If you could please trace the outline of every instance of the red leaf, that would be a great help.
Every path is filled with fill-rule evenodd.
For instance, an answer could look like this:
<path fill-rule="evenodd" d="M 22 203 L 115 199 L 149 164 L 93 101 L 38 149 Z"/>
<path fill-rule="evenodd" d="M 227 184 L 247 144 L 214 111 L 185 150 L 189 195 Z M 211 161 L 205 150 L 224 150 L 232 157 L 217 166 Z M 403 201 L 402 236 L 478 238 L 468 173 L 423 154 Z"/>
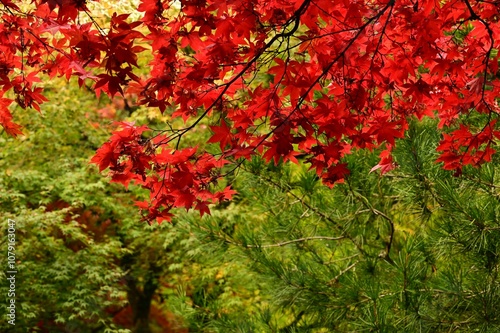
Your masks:
<path fill-rule="evenodd" d="M 103 144 L 103 146 L 98 149 L 96 153 L 92 158 L 90 162 L 94 163 L 99 165 L 99 170 L 100 172 L 106 169 L 111 163 L 115 162 L 117 158 L 117 153 L 116 155 L 114 151 L 115 147 L 112 143 L 108 142 Z"/>
<path fill-rule="evenodd" d="M 381 170 L 380 173 L 382 175 L 392 170 L 396 167 L 396 165 L 393 161 L 391 153 L 391 148 L 388 148 L 380 153 L 380 157 L 381 159 L 379 163 L 373 167 L 370 171 L 370 173 L 379 169 Z"/>
<path fill-rule="evenodd" d="M 202 201 L 198 201 L 195 208 L 197 210 L 200 212 L 200 216 L 203 217 L 204 213 L 205 214 L 211 215 L 209 207 L 203 202 Z"/>
<path fill-rule="evenodd" d="M 224 120 L 222 120 L 220 126 L 210 126 L 211 129 L 214 133 L 214 135 L 206 142 L 211 143 L 215 143 L 219 142 L 222 151 L 231 140 L 231 133 L 230 128 L 229 128 Z"/>

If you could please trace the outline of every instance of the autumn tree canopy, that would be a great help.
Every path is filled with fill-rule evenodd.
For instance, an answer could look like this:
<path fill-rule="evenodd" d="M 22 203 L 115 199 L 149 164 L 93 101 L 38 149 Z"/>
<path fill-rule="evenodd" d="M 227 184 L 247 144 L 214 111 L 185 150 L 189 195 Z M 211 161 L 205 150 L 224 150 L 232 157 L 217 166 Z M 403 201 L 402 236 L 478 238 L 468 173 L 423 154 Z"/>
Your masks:
<path fill-rule="evenodd" d="M 459 174 L 464 165 L 477 166 L 492 159 L 500 132 L 497 125 L 500 92 L 499 71 L 500 7 L 497 1 L 366 0 L 352 1 L 324 0 L 227 0 L 191 0 L 173 1 L 141 0 L 137 10 L 142 14 L 137 20 L 126 13 L 115 14 L 109 22 L 101 22 L 91 10 L 92 0 L 45 0 L 21 1 L 1 0 L 0 43 L 0 123 L 10 135 L 22 134 L 22 128 L 14 122 L 9 107 L 13 104 L 38 110 L 46 99 L 38 83 L 45 77 L 76 77 L 80 85 L 111 96 L 118 94 L 133 96 L 137 104 L 159 109 L 170 116 L 167 127 L 160 129 L 123 122 L 92 159 L 101 171 L 109 169 L 113 181 L 127 184 L 132 181 L 148 189 L 151 193 L 149 201 L 137 203 L 149 219 L 168 220 L 174 207 L 195 208 L 202 214 L 209 213 L 208 204 L 230 199 L 234 192 L 223 179 L 244 161 L 260 154 L 269 162 L 305 160 L 327 186 L 342 181 L 349 173 L 344 157 L 357 149 L 381 149 L 380 162 L 372 168 L 385 173 L 395 167 L 390 154 L 397 140 L 404 137 L 410 118 L 436 117 L 443 135 L 438 149 L 443 168 Z M 204 145 L 187 147 L 182 143 L 185 135 L 207 123 L 212 133 Z M 142 58 L 150 58 L 148 75 L 139 75 L 137 69 Z"/>

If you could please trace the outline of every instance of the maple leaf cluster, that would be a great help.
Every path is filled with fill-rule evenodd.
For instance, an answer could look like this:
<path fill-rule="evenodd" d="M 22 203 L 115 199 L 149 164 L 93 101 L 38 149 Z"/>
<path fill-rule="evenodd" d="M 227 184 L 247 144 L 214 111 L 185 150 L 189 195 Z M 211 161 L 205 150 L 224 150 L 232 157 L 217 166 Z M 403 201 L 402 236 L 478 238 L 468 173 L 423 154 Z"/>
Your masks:
<path fill-rule="evenodd" d="M 299 153 L 328 186 L 342 181 L 350 173 L 342 158 L 355 149 L 382 149 L 381 162 L 372 169 L 385 173 L 395 167 L 390 153 L 398 138 L 403 138 L 410 118 L 438 117 L 440 129 L 446 131 L 438 150 L 445 169 L 459 171 L 465 165 L 478 165 L 491 160 L 500 133 L 497 127 L 499 91 L 500 6 L 494 1 L 460 0 L 362 0 L 356 1 L 334 0 L 185 0 L 178 2 L 159 0 L 141 0 L 138 9 L 143 15 L 138 21 L 132 21 L 127 14 L 113 15 L 106 27 L 99 25 L 83 0 L 33 0 L 31 6 L 20 8 L 14 1 L 2 0 L 0 28 L 0 124 L 13 136 L 21 133 L 19 125 L 13 123 L 9 107 L 14 102 L 23 108 L 36 108 L 45 101 L 42 89 L 35 85 L 45 76 L 76 76 L 81 86 L 89 81 L 97 93 L 136 95 L 138 104 L 168 112 L 171 119 L 183 118 L 186 127 L 151 132 L 152 136 L 144 138 L 147 127 L 124 123 L 100 149 L 92 160 L 102 170 L 109 169 L 113 180 L 125 184 L 133 181 L 151 190 L 151 200 L 136 204 L 147 213 L 147 219 L 169 219 L 173 207 L 195 208 L 202 214 L 209 213 L 208 204 L 230 199 L 234 192 L 228 187 L 221 189 L 218 183 L 225 165 L 236 165 L 258 153 L 269 162 L 287 161 L 296 162 Z M 179 143 L 183 136 L 197 127 L 203 121 L 210 121 L 212 134 L 206 145 L 218 148 L 218 155 L 196 147 L 179 149 Z M 144 77 L 134 74 L 141 51 L 151 55 L 149 74 Z M 487 115 L 483 124 L 469 124 L 466 117 L 472 113 Z M 16 98 L 2 98 L 11 92 Z"/>

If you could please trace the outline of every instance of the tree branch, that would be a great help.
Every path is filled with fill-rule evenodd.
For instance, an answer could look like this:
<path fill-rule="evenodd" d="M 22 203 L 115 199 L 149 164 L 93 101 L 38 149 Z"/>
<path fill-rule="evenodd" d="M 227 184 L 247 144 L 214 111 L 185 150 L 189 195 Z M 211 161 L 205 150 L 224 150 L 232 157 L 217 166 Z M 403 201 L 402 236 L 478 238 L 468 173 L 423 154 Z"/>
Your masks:
<path fill-rule="evenodd" d="M 360 261 L 356 261 L 343 270 L 342 270 L 332 279 L 326 284 L 331 285 L 332 285 L 338 282 L 339 278 L 350 270 L 354 268 L 359 262 Z"/>
<path fill-rule="evenodd" d="M 238 244 L 241 246 L 248 248 L 262 248 L 281 247 L 290 244 L 307 241 L 312 240 L 341 240 L 347 238 L 343 236 L 336 237 L 322 236 L 311 236 L 309 237 L 305 237 L 297 239 L 286 241 L 281 242 L 273 244 L 259 245 L 250 245 Z"/>
<path fill-rule="evenodd" d="M 247 169 L 246 171 L 256 176 L 260 179 L 267 182 L 272 185 L 284 191 L 300 202 L 304 206 L 312 211 L 317 215 L 329 222 L 333 224 L 345 237 L 349 239 L 362 254 L 367 254 L 360 244 L 357 243 L 354 238 L 347 234 L 342 225 L 341 225 L 336 221 L 329 216 L 324 213 L 317 208 L 308 203 L 301 198 L 299 196 L 292 192 L 290 187 L 286 187 L 282 185 L 277 183 L 271 179 L 258 174 L 253 173 Z"/>

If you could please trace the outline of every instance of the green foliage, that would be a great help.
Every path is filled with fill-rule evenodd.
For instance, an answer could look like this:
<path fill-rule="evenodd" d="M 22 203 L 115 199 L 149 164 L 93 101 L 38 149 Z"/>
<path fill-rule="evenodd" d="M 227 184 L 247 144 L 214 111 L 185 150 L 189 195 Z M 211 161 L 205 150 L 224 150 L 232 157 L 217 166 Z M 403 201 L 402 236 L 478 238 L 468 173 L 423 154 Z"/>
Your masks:
<path fill-rule="evenodd" d="M 133 208 L 123 203 L 132 200 L 115 186 L 110 186 L 88 166 L 88 159 L 105 138 L 106 130 L 97 126 L 98 119 L 95 113 L 87 112 L 99 106 L 90 94 L 75 93 L 75 86 L 53 83 L 51 98 L 58 102 L 45 105 L 44 114 L 20 114 L 21 123 L 26 124 L 25 136 L 17 140 L 5 135 L 1 137 L 0 183 L 1 231 L 6 235 L 7 217 L 16 221 L 16 245 L 15 250 L 17 261 L 16 300 L 17 309 L 16 326 L 20 332 L 37 328 L 46 330 L 87 331 L 96 330 L 122 332 L 113 322 L 110 310 L 126 306 L 126 292 L 119 282 L 125 276 L 117 261 L 127 252 L 116 235 L 116 226 L 108 226 L 112 223 L 130 221 L 127 215 L 132 216 Z M 2 330 L 12 329 L 6 322 L 1 321 Z M 6 257 L 1 257 L 1 266 L 6 267 Z M 2 285 L 1 294 L 7 296 L 6 286 Z M 1 306 L 4 313 L 6 304 L 2 302 Z"/>
<path fill-rule="evenodd" d="M 225 320 L 237 318 L 260 299 L 259 292 L 245 268 L 245 262 L 229 262 L 228 257 L 212 255 L 209 251 L 211 246 L 193 226 L 204 226 L 198 215 L 182 214 L 175 224 L 149 225 L 140 221 L 140 216 L 133 202 L 143 195 L 140 189 L 131 185 L 128 189 L 110 183 L 88 162 L 96 150 L 108 136 L 111 120 L 100 115 L 112 114 L 131 115 L 125 110 L 119 110 L 116 101 L 102 100 L 98 101 L 89 93 L 84 93 L 75 86 L 54 82 L 46 84 L 52 102 L 44 104 L 43 114 L 19 113 L 19 122 L 25 125 L 23 137 L 15 139 L 4 134 L 0 138 L 0 206 L 1 232 L 6 236 L 8 217 L 16 221 L 16 253 L 18 273 L 16 283 L 16 331 L 69 332 L 162 332 L 166 329 L 173 331 L 188 326 L 191 331 L 200 331 L 223 326 Z M 127 309 L 135 306 L 150 319 L 148 323 L 135 325 Z M 140 122 L 146 109 L 136 109 L 129 119 Z M 191 306 L 211 308 L 203 314 L 189 310 Z M 2 319 L 0 330 L 9 331 L 13 328 Z M 8 286 L 2 283 L 0 292 L 6 300 Z M 152 291 L 148 303 L 139 303 L 148 291 Z M 7 257 L 0 256 L 0 266 L 7 267 Z M 1 314 L 6 313 L 7 301 L 0 304 Z M 217 212 L 231 216 L 237 209 Z M 156 113 L 149 115 L 161 122 L 161 116 Z M 0 276 L 5 281 L 5 271 Z"/>
<path fill-rule="evenodd" d="M 500 234 L 497 165 L 495 161 L 480 168 L 469 168 L 459 177 L 443 170 L 434 162 L 439 139 L 435 121 L 427 120 L 420 123 L 412 122 L 406 138 L 399 141 L 394 156 L 399 168 L 382 177 L 370 170 L 377 162 L 376 152 L 359 151 L 346 159 L 351 173 L 346 182 L 330 189 L 320 185 L 315 175 L 307 171 L 307 165 L 265 165 L 262 160 L 254 159 L 246 164 L 236 177 L 235 187 L 238 191 L 237 203 L 207 218 L 199 227 L 199 232 L 219 242 L 211 243 L 211 251 L 233 262 L 246 263 L 252 281 L 249 285 L 260 290 L 261 300 L 240 316 L 214 318 L 214 331 L 226 332 L 497 332 L 500 328 L 499 304 L 500 295 L 498 275 Z M 211 306 L 209 295 L 202 295 L 205 301 L 190 308 L 189 312 L 201 313 Z"/>
<path fill-rule="evenodd" d="M 124 291 L 115 284 L 124 275 L 114 262 L 120 243 L 107 237 L 97 244 L 76 220 L 65 221 L 67 209 L 50 212 L 40 209 L 31 210 L 25 209 L 15 215 L 17 241 L 16 252 L 18 273 L 16 277 L 16 301 L 17 313 L 16 326 L 27 329 L 42 323 L 45 328 L 55 330 L 59 327 L 80 327 L 95 328 L 103 325 L 112 328 L 109 316 L 105 311 L 106 307 L 124 305 Z M 8 330 L 8 324 L 2 320 L 2 329 Z M 2 295 L 7 295 L 6 288 L 1 288 Z M 7 303 L 2 302 L 3 312 Z M 6 262 L 2 260 L 2 264 L 6 268 Z M 2 272 L 2 280 L 7 277 Z M 2 232 L 6 233 L 6 228 L 2 228 Z M 3 220 L 8 216 L 2 214 Z"/>

